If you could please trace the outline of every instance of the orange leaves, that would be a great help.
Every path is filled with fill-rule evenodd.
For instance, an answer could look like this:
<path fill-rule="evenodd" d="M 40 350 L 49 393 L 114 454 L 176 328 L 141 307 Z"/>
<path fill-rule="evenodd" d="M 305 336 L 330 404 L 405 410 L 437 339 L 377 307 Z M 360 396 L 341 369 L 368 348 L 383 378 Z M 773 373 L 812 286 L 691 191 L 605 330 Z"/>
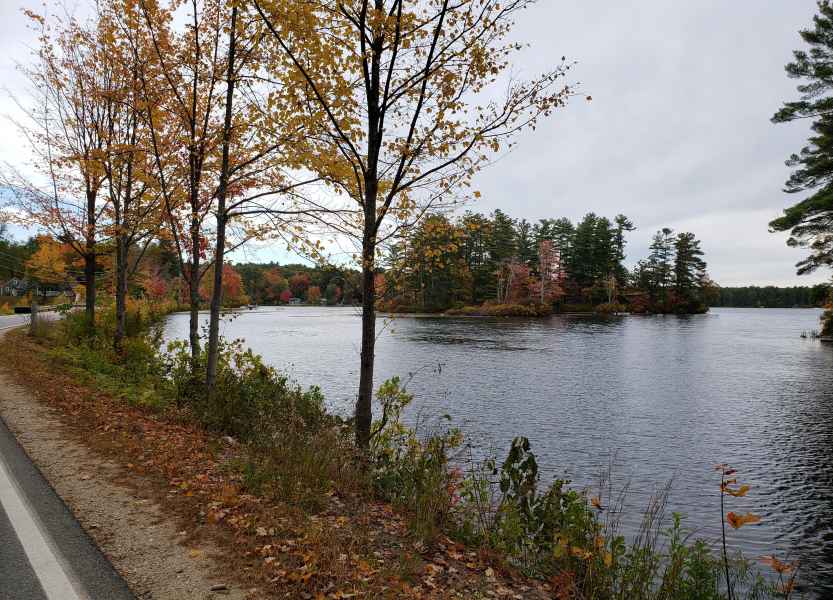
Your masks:
<path fill-rule="evenodd" d="M 745 484 L 736 489 L 729 488 L 729 484 L 735 482 L 735 479 L 730 482 L 728 481 L 721 486 L 721 491 L 732 496 L 737 497 L 743 497 L 749 492 L 750 486 Z"/>
<path fill-rule="evenodd" d="M 600 511 L 604 510 L 599 497 L 595 496 L 591 498 L 591 505 L 596 509 Z"/>
<path fill-rule="evenodd" d="M 746 525 L 761 522 L 761 517 L 752 513 L 746 513 L 744 516 L 730 511 L 726 515 L 726 520 L 734 529 L 738 529 Z"/>
<path fill-rule="evenodd" d="M 759 560 L 764 564 L 769 566 L 778 573 L 782 575 L 794 572 L 798 566 L 796 562 L 790 563 L 782 561 L 773 556 L 764 556 Z"/>

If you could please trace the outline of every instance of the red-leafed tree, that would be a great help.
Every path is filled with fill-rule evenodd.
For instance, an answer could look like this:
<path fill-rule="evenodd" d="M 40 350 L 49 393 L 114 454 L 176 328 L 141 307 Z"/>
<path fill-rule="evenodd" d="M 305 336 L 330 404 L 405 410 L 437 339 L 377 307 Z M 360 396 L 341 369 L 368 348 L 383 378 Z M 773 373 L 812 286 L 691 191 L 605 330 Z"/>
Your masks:
<path fill-rule="evenodd" d="M 292 293 L 292 295 L 298 298 L 304 298 L 311 283 L 309 275 L 304 273 L 297 273 L 290 278 L 289 283 L 289 288 Z"/>

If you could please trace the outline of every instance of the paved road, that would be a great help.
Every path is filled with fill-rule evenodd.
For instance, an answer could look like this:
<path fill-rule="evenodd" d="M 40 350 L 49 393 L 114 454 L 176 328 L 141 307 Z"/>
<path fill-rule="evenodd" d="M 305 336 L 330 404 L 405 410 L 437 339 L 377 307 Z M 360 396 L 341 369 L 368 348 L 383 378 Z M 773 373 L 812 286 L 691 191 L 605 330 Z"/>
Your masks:
<path fill-rule="evenodd" d="M 14 315 L 8 315 L 0 316 L 0 331 L 16 326 L 28 323 L 29 315 L 21 314 Z"/>
<path fill-rule="evenodd" d="M 87 535 L 17 442 L 14 436 L 0 417 L 0 600 L 136 600 L 125 583 Z M 0 330 L 26 323 L 26 316 L 0 317 Z"/>

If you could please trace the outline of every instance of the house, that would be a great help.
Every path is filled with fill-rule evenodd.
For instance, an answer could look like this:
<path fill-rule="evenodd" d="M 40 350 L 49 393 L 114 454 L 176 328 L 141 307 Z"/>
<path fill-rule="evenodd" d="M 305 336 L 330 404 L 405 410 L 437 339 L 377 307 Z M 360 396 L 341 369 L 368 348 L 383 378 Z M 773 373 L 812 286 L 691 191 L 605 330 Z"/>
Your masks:
<path fill-rule="evenodd" d="M 45 283 L 39 284 L 27 279 L 13 278 L 0 285 L 0 296 L 23 297 L 32 290 L 36 290 L 37 296 L 45 298 L 53 298 L 64 294 L 74 298 L 74 293 L 70 284 L 66 283 Z"/>
<path fill-rule="evenodd" d="M 293 297 L 289 299 L 288 304 L 293 305 L 299 305 L 303 303 L 303 301 L 301 298 Z"/>
<path fill-rule="evenodd" d="M 30 283 L 26 280 L 18 278 L 12 278 L 0 285 L 0 296 L 10 296 L 15 297 L 24 296 L 28 291 Z"/>

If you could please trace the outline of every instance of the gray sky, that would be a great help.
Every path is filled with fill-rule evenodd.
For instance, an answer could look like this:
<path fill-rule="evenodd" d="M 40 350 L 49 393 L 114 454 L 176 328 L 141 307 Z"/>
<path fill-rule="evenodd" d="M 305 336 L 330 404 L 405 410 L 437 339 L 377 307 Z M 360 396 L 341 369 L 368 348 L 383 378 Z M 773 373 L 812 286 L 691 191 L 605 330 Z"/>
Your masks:
<path fill-rule="evenodd" d="M 611 217 L 622 211 L 639 227 L 629 236 L 629 263 L 645 255 L 651 233 L 664 226 L 693 232 L 702 240 L 711 276 L 722 285 L 764 284 L 787 285 L 811 284 L 829 279 L 829 271 L 798 278 L 793 267 L 805 252 L 785 247 L 785 236 L 767 233 L 767 223 L 798 198 L 780 191 L 789 173 L 783 160 L 807 141 L 808 122 L 774 126 L 768 120 L 783 101 L 796 98 L 795 81 L 788 80 L 782 68 L 801 43 L 796 31 L 809 25 L 816 8 L 814 0 L 631 0 L 618 2 L 595 0 L 542 0 L 518 20 L 517 39 L 533 44 L 516 62 L 516 73 L 530 77 L 549 67 L 563 55 L 579 62 L 571 75 L 593 99 L 590 104 L 578 99 L 521 139 L 517 149 L 477 177 L 475 184 L 484 197 L 470 208 L 486 212 L 499 207 L 514 217 L 530 219 L 565 216 L 575 220 L 590 211 Z M 26 44 L 34 39 L 18 9 L 23 5 L 38 8 L 32 0 L 0 0 L 0 83 L 14 91 L 21 86 L 13 62 L 27 60 Z M 0 161 L 13 161 L 20 155 L 12 127 L 0 122 Z M 4 95 L 0 100 L 0 113 L 13 112 L 14 107 Z M 276 255 L 260 250 L 252 257 L 267 260 Z"/>

